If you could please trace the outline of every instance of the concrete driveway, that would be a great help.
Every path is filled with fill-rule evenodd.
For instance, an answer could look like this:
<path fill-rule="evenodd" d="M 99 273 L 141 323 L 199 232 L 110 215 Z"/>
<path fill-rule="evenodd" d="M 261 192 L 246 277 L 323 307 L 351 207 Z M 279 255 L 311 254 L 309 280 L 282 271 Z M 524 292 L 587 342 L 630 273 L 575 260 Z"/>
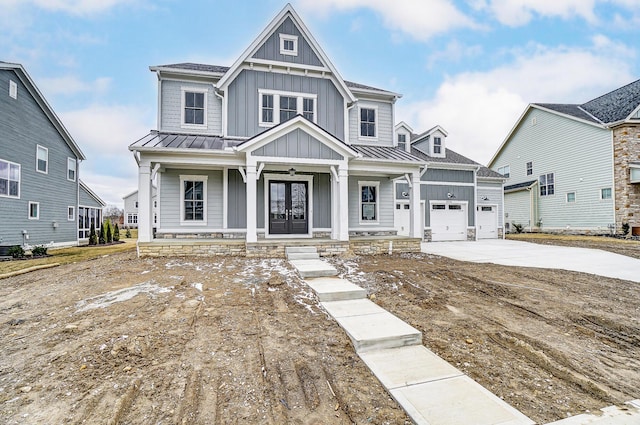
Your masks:
<path fill-rule="evenodd" d="M 546 245 L 518 241 L 494 239 L 489 240 L 454 242 L 438 242 L 422 243 L 422 252 L 452 258 L 457 260 L 481 263 L 492 263 L 511 266 L 561 269 L 588 273 L 608 277 L 622 279 L 640 283 L 640 260 L 602 250 Z"/>

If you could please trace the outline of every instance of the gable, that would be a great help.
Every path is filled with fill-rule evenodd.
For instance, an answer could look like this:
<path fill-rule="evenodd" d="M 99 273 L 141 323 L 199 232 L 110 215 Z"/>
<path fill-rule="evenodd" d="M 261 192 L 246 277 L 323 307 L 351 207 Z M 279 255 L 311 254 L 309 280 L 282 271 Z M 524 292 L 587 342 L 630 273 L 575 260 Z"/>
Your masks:
<path fill-rule="evenodd" d="M 291 158 L 322 159 L 329 160 L 344 160 L 343 156 L 301 129 L 297 128 L 292 131 L 253 151 L 252 154 L 256 156 L 284 157 Z"/>
<path fill-rule="evenodd" d="M 257 59 L 290 63 L 322 67 L 324 66 L 305 37 L 292 20 L 291 17 L 287 17 L 281 25 L 275 29 L 262 45 L 256 51 L 252 58 Z M 296 36 L 297 54 L 293 55 L 289 55 L 281 54 L 281 45 L 280 34 Z"/>

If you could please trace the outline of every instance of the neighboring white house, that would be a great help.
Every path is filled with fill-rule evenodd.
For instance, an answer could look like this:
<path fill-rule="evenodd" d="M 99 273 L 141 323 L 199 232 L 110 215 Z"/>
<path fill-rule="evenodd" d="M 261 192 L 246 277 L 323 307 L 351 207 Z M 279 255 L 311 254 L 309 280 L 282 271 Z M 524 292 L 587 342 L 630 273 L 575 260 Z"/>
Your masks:
<path fill-rule="evenodd" d="M 136 190 L 123 197 L 124 203 L 124 226 L 131 228 L 138 228 L 138 191 Z M 152 185 L 153 222 L 154 228 L 157 223 L 157 212 L 158 208 L 157 201 L 157 188 Z"/>
<path fill-rule="evenodd" d="M 583 104 L 551 104 L 535 103 L 528 106 L 490 162 L 489 167 L 505 176 L 505 220 L 508 225 L 522 225 L 526 230 L 575 233 L 602 234 L 620 230 L 627 224 L 634 235 L 640 236 L 640 79 Z"/>

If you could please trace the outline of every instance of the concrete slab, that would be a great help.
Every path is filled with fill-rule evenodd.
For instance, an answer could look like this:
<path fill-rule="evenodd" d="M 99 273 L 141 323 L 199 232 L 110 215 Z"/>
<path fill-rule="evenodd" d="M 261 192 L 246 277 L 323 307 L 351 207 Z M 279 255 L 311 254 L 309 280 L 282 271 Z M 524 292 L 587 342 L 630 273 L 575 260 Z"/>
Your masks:
<path fill-rule="evenodd" d="M 560 269 L 581 272 L 602 276 L 640 282 L 640 276 L 637 272 L 640 268 L 640 259 L 633 258 L 601 250 L 537 244 L 510 240 L 493 239 L 489 240 L 453 242 L 436 242 L 422 243 L 422 249 L 424 253 L 439 255 L 463 261 L 482 263 L 492 263 L 510 266 Z"/>
<path fill-rule="evenodd" d="M 290 247 L 285 247 L 285 252 L 287 255 L 293 253 L 317 253 L 317 248 L 313 246 L 294 246 Z"/>
<path fill-rule="evenodd" d="M 334 277 L 326 277 L 322 278 L 314 278 L 306 279 L 306 283 L 315 291 L 318 297 L 321 302 L 361 299 L 366 297 L 366 290 L 358 286 L 353 284 L 347 280 Z"/>
<path fill-rule="evenodd" d="M 303 278 L 309 278 L 333 276 L 337 275 L 337 271 L 334 267 L 327 263 L 321 260 L 315 259 L 308 259 L 306 260 L 291 260 L 290 262 L 298 271 Z"/>
<path fill-rule="evenodd" d="M 532 425 L 534 422 L 474 381 L 465 375 L 421 384 L 398 388 L 390 391 L 392 395 L 403 407 L 416 424 L 435 425 L 457 425 L 461 424 L 488 425 Z"/>
<path fill-rule="evenodd" d="M 355 349 L 358 353 L 375 350 L 422 344 L 422 333 L 385 310 L 383 312 L 372 314 L 353 316 L 339 317 L 335 318 L 351 339 L 354 345 Z"/>
<path fill-rule="evenodd" d="M 371 301 L 367 299 L 358 299 L 356 300 L 346 300 L 340 301 L 322 302 L 321 304 L 333 318 L 337 318 L 384 313 L 386 310 Z"/>
<path fill-rule="evenodd" d="M 290 260 L 313 259 L 318 259 L 320 258 L 318 253 L 316 252 L 303 252 L 299 253 L 288 253 L 287 255 L 287 259 Z"/>
<path fill-rule="evenodd" d="M 625 406 L 611 406 L 600 409 L 602 413 L 594 414 L 581 414 L 547 424 L 548 425 L 621 425 L 640 424 L 640 402 L 636 399 L 625 403 Z"/>
<path fill-rule="evenodd" d="M 369 368 L 386 388 L 390 390 L 405 386 L 435 381 L 465 375 L 460 371 L 422 345 L 411 346 L 361 353 L 360 356 Z"/>

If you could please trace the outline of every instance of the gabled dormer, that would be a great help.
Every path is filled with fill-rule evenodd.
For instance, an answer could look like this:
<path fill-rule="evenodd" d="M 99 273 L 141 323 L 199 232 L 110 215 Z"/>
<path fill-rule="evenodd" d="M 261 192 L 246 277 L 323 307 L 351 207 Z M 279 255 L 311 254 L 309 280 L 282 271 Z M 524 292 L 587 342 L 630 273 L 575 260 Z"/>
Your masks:
<path fill-rule="evenodd" d="M 394 145 L 399 148 L 409 153 L 411 149 L 411 135 L 413 134 L 413 130 L 406 122 L 402 121 L 394 126 L 395 140 Z"/>
<path fill-rule="evenodd" d="M 439 158 L 446 158 L 446 145 L 445 141 L 448 134 L 441 126 L 438 125 L 412 138 L 411 146 L 432 157 Z"/>

